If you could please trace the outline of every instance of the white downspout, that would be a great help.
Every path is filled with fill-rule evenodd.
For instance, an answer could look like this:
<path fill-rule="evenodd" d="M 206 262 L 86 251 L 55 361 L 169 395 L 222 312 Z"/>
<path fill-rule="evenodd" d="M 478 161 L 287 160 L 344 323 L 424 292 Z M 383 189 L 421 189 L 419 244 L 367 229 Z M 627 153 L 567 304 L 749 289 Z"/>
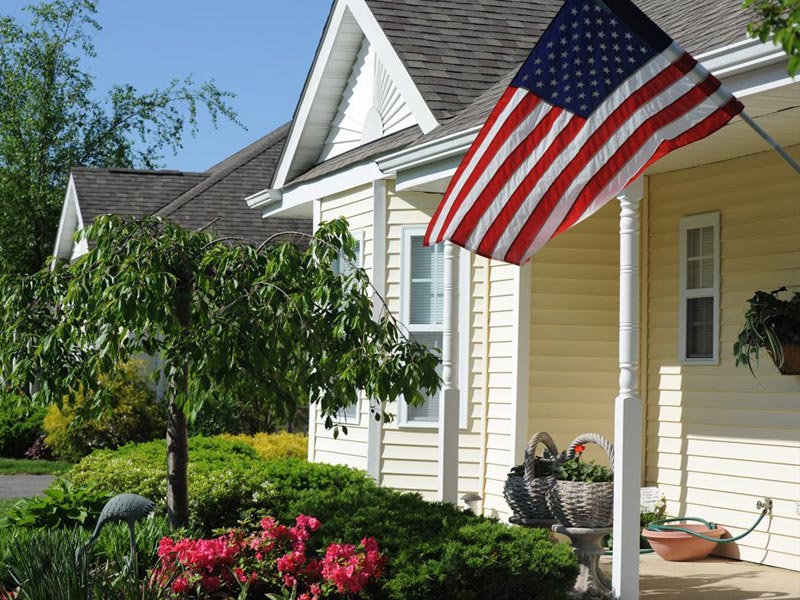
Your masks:
<path fill-rule="evenodd" d="M 455 289 L 457 274 L 456 247 L 451 242 L 445 242 L 444 246 L 443 303 L 442 370 L 442 388 L 440 396 L 438 432 L 437 498 L 441 501 L 456 504 L 458 500 L 458 457 L 459 435 L 459 394 L 457 380 L 457 371 L 454 366 L 457 344 L 457 309 Z"/>
<path fill-rule="evenodd" d="M 641 426 L 643 411 L 638 389 L 639 341 L 640 205 L 644 190 L 642 176 L 626 188 L 619 196 L 620 206 L 620 257 L 619 394 L 615 401 L 615 422 L 614 501 L 612 584 L 614 598 L 621 600 L 637 600 L 639 596 L 639 530 L 642 436 Z"/>

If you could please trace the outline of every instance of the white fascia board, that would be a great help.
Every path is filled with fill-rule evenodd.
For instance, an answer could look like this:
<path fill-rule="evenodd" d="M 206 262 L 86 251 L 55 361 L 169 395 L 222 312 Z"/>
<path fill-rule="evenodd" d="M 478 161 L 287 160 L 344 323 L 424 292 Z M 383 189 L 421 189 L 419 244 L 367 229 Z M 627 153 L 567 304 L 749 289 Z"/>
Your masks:
<path fill-rule="evenodd" d="M 789 76 L 786 70 L 788 58 L 781 47 L 771 42 L 763 43 L 753 38 L 734 43 L 728 46 L 698 55 L 697 59 L 733 93 L 740 98 L 786 85 L 796 82 Z"/>
<path fill-rule="evenodd" d="M 281 201 L 282 199 L 282 190 L 278 189 L 271 188 L 263 190 L 245 198 L 245 201 L 249 208 L 254 209 L 259 209 L 271 203 Z"/>
<path fill-rule="evenodd" d="M 290 188 L 283 189 L 280 199 L 265 200 L 257 207 L 263 210 L 262 217 L 267 217 L 296 209 L 308 203 L 367 184 L 379 179 L 387 178 L 375 162 L 368 162 L 338 171 L 330 175 L 319 179 L 301 183 Z M 256 195 L 268 196 L 268 192 L 273 192 L 277 190 L 267 190 Z"/>
<path fill-rule="evenodd" d="M 386 173 L 396 173 L 403 169 L 409 169 L 454 156 L 460 156 L 464 154 L 477 136 L 482 126 L 475 126 L 468 129 L 454 133 L 432 141 L 410 147 L 387 155 L 378 160 L 380 168 Z"/>
<path fill-rule="evenodd" d="M 277 167 L 274 181 L 276 189 L 282 187 L 286 182 L 287 177 L 305 127 L 326 66 L 331 55 L 337 33 L 343 20 L 348 0 L 337 0 L 326 28 L 317 54 L 312 65 L 308 80 L 301 94 L 296 113 L 291 126 L 285 146 Z"/>
<path fill-rule="evenodd" d="M 444 158 L 435 162 L 428 163 L 402 170 L 396 174 L 396 180 L 395 187 L 396 191 L 410 190 L 417 189 L 423 186 L 432 184 L 439 181 L 448 180 L 454 175 L 463 157 L 463 151 L 462 153 Z"/>
<path fill-rule="evenodd" d="M 404 65 L 395 51 L 381 27 L 364 0 L 344 0 L 369 42 L 375 47 L 377 55 L 394 81 L 423 132 L 427 133 L 439 125 Z"/>

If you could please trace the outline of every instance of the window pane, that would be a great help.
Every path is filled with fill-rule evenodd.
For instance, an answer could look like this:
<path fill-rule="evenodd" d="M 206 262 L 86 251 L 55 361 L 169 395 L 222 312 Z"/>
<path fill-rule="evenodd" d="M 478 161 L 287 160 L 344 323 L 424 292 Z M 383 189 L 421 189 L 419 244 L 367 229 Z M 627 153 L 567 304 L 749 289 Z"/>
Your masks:
<path fill-rule="evenodd" d="M 698 228 L 699 229 L 689 229 L 687 232 L 687 258 L 697 258 L 701 256 L 701 251 L 702 243 L 701 245 L 702 230 Z"/>
<path fill-rule="evenodd" d="M 713 297 L 687 299 L 687 319 L 686 352 L 686 358 L 713 358 L 714 313 L 713 304 Z"/>
<path fill-rule="evenodd" d="M 439 395 L 438 394 L 428 397 L 424 405 L 419 407 L 407 406 L 407 422 L 438 422 L 439 412 Z M 418 342 L 425 345 L 429 348 L 436 349 L 441 353 L 442 343 L 442 333 L 414 333 L 413 337 Z M 437 373 L 441 376 L 442 367 L 441 362 L 437 369 Z"/>
<path fill-rule="evenodd" d="M 409 324 L 418 325 L 438 325 L 442 323 L 443 315 L 443 257 L 441 245 L 422 247 L 424 236 L 410 236 L 410 258 L 409 307 L 408 314 Z"/>
<path fill-rule="evenodd" d="M 339 411 L 339 416 L 340 420 L 347 424 L 358 424 L 359 420 L 359 416 L 357 412 L 358 405 L 356 401 L 355 403 Z"/>

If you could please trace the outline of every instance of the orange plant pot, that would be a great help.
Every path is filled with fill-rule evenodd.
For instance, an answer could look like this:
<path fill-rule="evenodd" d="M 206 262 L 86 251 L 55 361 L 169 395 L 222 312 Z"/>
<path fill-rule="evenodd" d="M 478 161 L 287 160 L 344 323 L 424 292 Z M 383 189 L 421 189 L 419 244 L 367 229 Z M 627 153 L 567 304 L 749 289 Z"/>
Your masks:
<path fill-rule="evenodd" d="M 717 543 L 699 538 L 686 533 L 675 531 L 653 531 L 646 528 L 642 530 L 642 536 L 647 539 L 655 553 L 666 561 L 689 561 L 703 559 L 716 547 Z M 670 524 L 701 533 L 707 537 L 720 538 L 727 532 L 722 527 L 710 530 L 704 525 L 700 523 L 685 524 L 681 523 Z"/>

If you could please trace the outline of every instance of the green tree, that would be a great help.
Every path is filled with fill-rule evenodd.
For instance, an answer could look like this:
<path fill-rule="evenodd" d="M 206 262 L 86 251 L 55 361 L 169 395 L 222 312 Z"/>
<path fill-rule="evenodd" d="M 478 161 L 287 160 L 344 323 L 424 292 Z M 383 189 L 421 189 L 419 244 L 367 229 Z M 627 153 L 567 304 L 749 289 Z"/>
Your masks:
<path fill-rule="evenodd" d="M 24 25 L 9 16 L 0 15 L 0 272 L 32 273 L 42 267 L 51 251 L 70 168 L 75 167 L 153 167 L 158 165 L 163 151 L 179 149 L 185 132 L 196 133 L 198 109 L 206 109 L 215 125 L 221 115 L 236 122 L 236 115 L 226 102 L 233 96 L 220 90 L 211 82 L 197 84 L 190 78 L 173 80 L 164 88 L 141 93 L 130 85 L 116 85 L 102 98 L 84 64 L 96 55 L 91 36 L 101 28 L 95 19 L 97 0 L 54 0 L 26 8 L 31 20 Z"/>
<path fill-rule="evenodd" d="M 424 393 L 434 393 L 441 383 L 435 370 L 440 360 L 423 346 L 408 338 L 388 311 L 375 321 L 370 283 L 364 269 L 348 269 L 340 275 L 332 265 L 341 256 L 352 262 L 355 258 L 355 243 L 343 219 L 322 225 L 303 251 L 295 244 L 274 237 L 257 247 L 214 238 L 210 233 L 188 231 L 157 218 L 136 220 L 104 215 L 83 232 L 93 249 L 73 264 L 57 263 L 32 275 L 7 274 L 0 279 L 0 383 L 17 389 L 37 380 L 33 402 L 61 404 L 63 397 L 90 392 L 98 410 L 109 401 L 97 380 L 139 352 L 161 356 L 161 367 L 168 382 L 168 509 L 173 526 L 187 524 L 187 415 L 196 409 L 192 402 L 204 392 L 230 393 L 244 388 L 259 390 L 274 411 L 286 418 L 303 402 L 319 403 L 326 426 L 338 434 L 337 415 L 359 391 L 376 400 L 371 412 L 377 420 L 386 417 L 381 406 L 401 396 L 416 406 L 424 401 Z"/>
<path fill-rule="evenodd" d="M 743 8 L 753 8 L 758 19 L 748 25 L 748 30 L 751 35 L 759 38 L 762 43 L 771 39 L 776 44 L 781 46 L 789 58 L 787 69 L 788 73 L 794 77 L 800 69 L 800 0 L 745 0 Z"/>

